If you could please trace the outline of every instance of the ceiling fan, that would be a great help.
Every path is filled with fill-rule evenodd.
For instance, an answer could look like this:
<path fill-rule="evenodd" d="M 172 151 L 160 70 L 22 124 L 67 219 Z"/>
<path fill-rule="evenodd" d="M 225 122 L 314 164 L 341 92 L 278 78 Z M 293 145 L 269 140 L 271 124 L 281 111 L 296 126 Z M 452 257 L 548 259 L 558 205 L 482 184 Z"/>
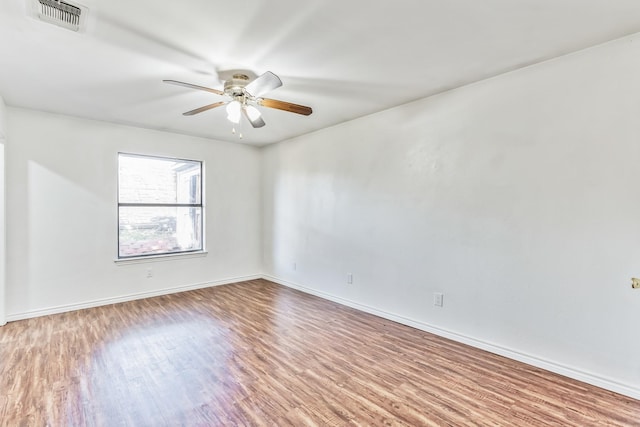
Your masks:
<path fill-rule="evenodd" d="M 266 98 L 262 98 L 263 95 L 281 86 L 283 81 L 273 73 L 268 71 L 251 81 L 247 75 L 241 73 L 233 74 L 231 79 L 225 81 L 223 90 L 215 89 L 174 80 L 163 80 L 163 82 L 204 91 L 231 98 L 227 101 L 220 101 L 185 112 L 183 115 L 190 116 L 218 107 L 226 105 L 227 119 L 234 124 L 239 124 L 243 114 L 255 129 L 266 126 L 261 113 L 256 106 L 261 106 L 295 113 L 307 116 L 312 113 L 312 108 L 284 101 Z"/>

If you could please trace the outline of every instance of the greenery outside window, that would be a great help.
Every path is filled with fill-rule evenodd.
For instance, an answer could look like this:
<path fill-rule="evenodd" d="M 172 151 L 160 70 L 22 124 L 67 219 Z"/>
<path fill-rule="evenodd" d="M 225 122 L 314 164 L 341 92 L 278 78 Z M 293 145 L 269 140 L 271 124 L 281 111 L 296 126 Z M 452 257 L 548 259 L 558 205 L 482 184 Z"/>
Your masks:
<path fill-rule="evenodd" d="M 203 251 L 203 228 L 202 165 L 201 161 L 118 153 L 118 172 L 118 259 L 138 257 Z"/>

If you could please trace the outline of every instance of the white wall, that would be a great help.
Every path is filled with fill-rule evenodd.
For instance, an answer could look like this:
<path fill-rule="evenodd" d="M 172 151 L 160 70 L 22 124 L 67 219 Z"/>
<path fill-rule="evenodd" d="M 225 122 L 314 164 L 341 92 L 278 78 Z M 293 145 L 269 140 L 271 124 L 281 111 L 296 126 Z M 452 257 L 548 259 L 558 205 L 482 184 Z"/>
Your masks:
<path fill-rule="evenodd" d="M 0 139 L 4 140 L 6 137 L 6 107 L 3 99 L 1 95 L 0 98 Z"/>
<path fill-rule="evenodd" d="M 7 168 L 7 315 L 9 320 L 173 290 L 182 287 L 194 287 L 254 277 L 261 272 L 260 150 L 245 146 L 64 116 L 8 107 Z M 206 240 L 208 256 L 140 264 L 114 264 L 117 252 L 117 155 L 118 151 L 204 160 L 205 164 Z M 153 278 L 146 278 L 147 268 L 153 268 Z"/>
<path fill-rule="evenodd" d="M 638 169 L 640 152 L 640 37 L 635 36 L 531 67 L 265 148 L 264 153 L 264 267 L 267 274 L 276 280 L 398 320 L 640 398 L 640 291 L 632 291 L 629 277 L 640 275 L 640 206 Z M 433 292 L 444 292 L 444 308 L 433 307 Z M 353 273 L 353 285 L 346 284 L 346 274 Z"/>
<path fill-rule="evenodd" d="M 5 299 L 5 275 L 6 271 L 5 262 L 6 257 L 5 238 L 5 150 L 6 128 L 6 107 L 3 99 L 0 95 L 0 325 L 6 324 Z"/>

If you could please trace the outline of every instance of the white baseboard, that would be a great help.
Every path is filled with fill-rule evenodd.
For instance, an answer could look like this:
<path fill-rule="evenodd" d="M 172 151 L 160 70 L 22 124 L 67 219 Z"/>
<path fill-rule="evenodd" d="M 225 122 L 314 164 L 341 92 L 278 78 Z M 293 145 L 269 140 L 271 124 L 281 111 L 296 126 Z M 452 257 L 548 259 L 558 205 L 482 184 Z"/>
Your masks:
<path fill-rule="evenodd" d="M 356 309 L 383 318 L 421 330 L 505 357 L 589 384 L 630 397 L 640 400 L 640 389 L 631 385 L 590 373 L 532 355 L 454 332 L 398 315 L 390 313 L 365 305 L 326 293 L 298 284 L 267 275 L 263 275 L 264 279 Z"/>
<path fill-rule="evenodd" d="M 131 294 L 89 301 L 81 303 L 57 306 L 6 315 L 6 321 L 8 322 L 21 320 L 43 316 L 107 305 L 164 295 L 222 285 L 251 280 L 259 279 L 263 277 L 262 275 L 252 275 L 230 278 L 195 284 L 186 285 L 145 292 Z"/>

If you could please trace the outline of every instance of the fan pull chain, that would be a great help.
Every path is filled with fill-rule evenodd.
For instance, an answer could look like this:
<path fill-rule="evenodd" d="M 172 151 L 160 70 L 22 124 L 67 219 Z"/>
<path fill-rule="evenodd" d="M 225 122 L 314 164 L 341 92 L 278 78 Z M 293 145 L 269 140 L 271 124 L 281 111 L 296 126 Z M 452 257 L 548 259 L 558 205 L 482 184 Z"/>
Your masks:
<path fill-rule="evenodd" d="M 241 131 L 241 129 L 238 133 L 238 135 L 239 139 L 243 139 L 243 135 Z M 232 127 L 232 132 L 231 132 L 234 136 L 237 133 L 235 127 Z"/>
<path fill-rule="evenodd" d="M 242 123 L 241 122 L 237 124 L 238 128 L 237 131 L 235 126 L 232 126 L 231 134 L 235 135 L 237 134 L 239 139 L 243 139 L 242 127 Z"/>

